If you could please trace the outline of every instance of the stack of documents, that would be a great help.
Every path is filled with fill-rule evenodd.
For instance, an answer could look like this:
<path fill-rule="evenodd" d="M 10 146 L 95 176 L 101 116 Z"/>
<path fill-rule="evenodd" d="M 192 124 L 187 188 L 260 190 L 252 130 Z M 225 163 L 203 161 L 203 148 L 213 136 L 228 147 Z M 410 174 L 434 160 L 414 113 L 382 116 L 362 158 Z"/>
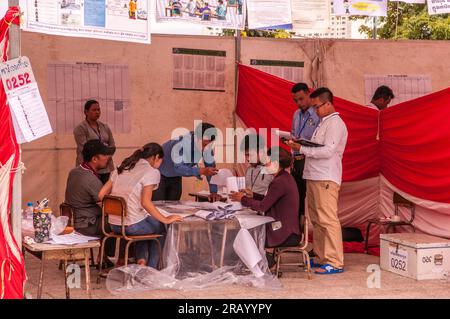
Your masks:
<path fill-rule="evenodd" d="M 97 240 L 100 238 L 94 237 L 81 235 L 81 234 L 74 232 L 66 235 L 52 235 L 52 238 L 47 243 L 51 244 L 62 245 L 67 245 L 80 244 L 87 243 L 92 240 Z"/>

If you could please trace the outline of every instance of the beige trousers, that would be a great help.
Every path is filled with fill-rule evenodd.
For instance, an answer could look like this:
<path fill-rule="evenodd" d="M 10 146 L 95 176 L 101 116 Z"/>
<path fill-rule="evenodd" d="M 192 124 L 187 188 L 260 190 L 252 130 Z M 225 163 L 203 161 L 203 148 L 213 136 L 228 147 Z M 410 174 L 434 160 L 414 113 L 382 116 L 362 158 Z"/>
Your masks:
<path fill-rule="evenodd" d="M 340 186 L 334 182 L 330 181 L 317 181 L 307 180 L 307 200 L 309 216 L 313 227 L 313 232 L 314 250 L 320 259 L 315 263 L 325 264 L 327 263 L 336 268 L 343 268 L 344 262 L 341 225 L 338 218 L 337 213 L 338 198 Z"/>

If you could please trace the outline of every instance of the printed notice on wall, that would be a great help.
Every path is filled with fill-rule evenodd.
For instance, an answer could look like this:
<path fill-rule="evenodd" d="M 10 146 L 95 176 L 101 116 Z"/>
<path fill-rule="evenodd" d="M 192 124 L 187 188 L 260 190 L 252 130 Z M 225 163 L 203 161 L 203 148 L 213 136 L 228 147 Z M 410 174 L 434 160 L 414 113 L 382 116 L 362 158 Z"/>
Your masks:
<path fill-rule="evenodd" d="M 248 18 L 248 23 L 249 29 L 261 29 L 265 28 L 270 29 L 292 29 L 291 0 L 247 0 Z"/>
<path fill-rule="evenodd" d="M 292 10 L 293 30 L 297 33 L 301 34 L 308 33 L 318 33 L 325 32 L 329 31 L 330 27 L 330 20 L 331 8 L 330 1 L 324 0 L 292 0 Z"/>
<path fill-rule="evenodd" d="M 365 75 L 365 103 L 369 104 L 376 89 L 380 86 L 385 85 L 391 88 L 395 97 L 389 106 L 395 105 L 405 101 L 411 100 L 428 94 L 432 92 L 431 81 L 431 76 L 423 75 Z"/>
<path fill-rule="evenodd" d="M 0 64 L 0 73 L 7 97 L 13 121 L 17 142 L 20 143 L 30 142 L 44 136 L 52 133 L 52 130 L 47 113 L 40 94 L 32 71 L 30 62 L 27 57 L 20 57 Z"/>
<path fill-rule="evenodd" d="M 333 0 L 334 14 L 340 16 L 344 15 L 345 16 L 353 15 L 366 16 L 387 16 L 387 0 Z"/>
<path fill-rule="evenodd" d="M 300 61 L 285 61 L 269 60 L 265 60 L 251 59 L 250 64 L 252 67 L 264 72 L 268 73 L 273 75 L 295 83 L 303 82 L 303 76 L 304 62 Z"/>
<path fill-rule="evenodd" d="M 225 91 L 225 67 L 226 51 L 202 50 L 197 49 L 173 48 L 173 59 L 174 63 L 173 78 L 173 89 L 184 90 L 218 91 Z"/>
<path fill-rule="evenodd" d="M 20 5 L 24 13 L 25 22 L 22 26 L 23 30 L 65 36 L 96 38 L 100 39 L 135 42 L 142 43 L 150 43 L 150 26 L 148 16 L 149 0 L 20 0 Z"/>
<path fill-rule="evenodd" d="M 442 14 L 446 14 L 450 13 L 450 0 L 427 0 L 427 4 L 429 16 L 430 15 Z"/>

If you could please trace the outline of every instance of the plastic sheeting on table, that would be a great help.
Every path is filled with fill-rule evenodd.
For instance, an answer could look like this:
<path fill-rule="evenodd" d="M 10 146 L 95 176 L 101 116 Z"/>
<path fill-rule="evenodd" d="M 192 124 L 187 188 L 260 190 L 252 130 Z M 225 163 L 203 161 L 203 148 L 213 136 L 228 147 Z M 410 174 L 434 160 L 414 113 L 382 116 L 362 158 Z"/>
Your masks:
<path fill-rule="evenodd" d="M 107 289 L 113 293 L 128 290 L 137 291 L 159 289 L 200 289 L 222 285 L 237 284 L 262 288 L 281 288 L 281 282 L 269 271 L 265 251 L 265 223 L 269 221 L 264 216 L 256 216 L 261 218 L 259 225 L 249 229 L 242 228 L 239 219 L 206 221 L 196 217 L 185 218 L 183 222 L 171 224 L 168 228 L 163 254 L 163 270 L 158 270 L 148 267 L 133 265 L 117 268 L 110 271 L 107 278 Z M 241 220 L 246 215 L 239 215 Z M 250 217 L 255 220 L 255 216 Z"/>

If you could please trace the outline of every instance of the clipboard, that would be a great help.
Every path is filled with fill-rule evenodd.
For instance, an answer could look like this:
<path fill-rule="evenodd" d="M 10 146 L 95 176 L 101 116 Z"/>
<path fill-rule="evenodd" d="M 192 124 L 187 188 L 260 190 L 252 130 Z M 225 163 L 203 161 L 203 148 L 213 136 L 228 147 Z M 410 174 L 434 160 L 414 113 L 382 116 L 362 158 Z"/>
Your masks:
<path fill-rule="evenodd" d="M 322 147 L 325 145 L 321 144 L 315 143 L 305 139 L 292 139 L 294 142 L 299 144 L 303 146 L 310 147 Z M 282 137 L 281 140 L 285 143 L 289 140 L 287 139 Z"/>

